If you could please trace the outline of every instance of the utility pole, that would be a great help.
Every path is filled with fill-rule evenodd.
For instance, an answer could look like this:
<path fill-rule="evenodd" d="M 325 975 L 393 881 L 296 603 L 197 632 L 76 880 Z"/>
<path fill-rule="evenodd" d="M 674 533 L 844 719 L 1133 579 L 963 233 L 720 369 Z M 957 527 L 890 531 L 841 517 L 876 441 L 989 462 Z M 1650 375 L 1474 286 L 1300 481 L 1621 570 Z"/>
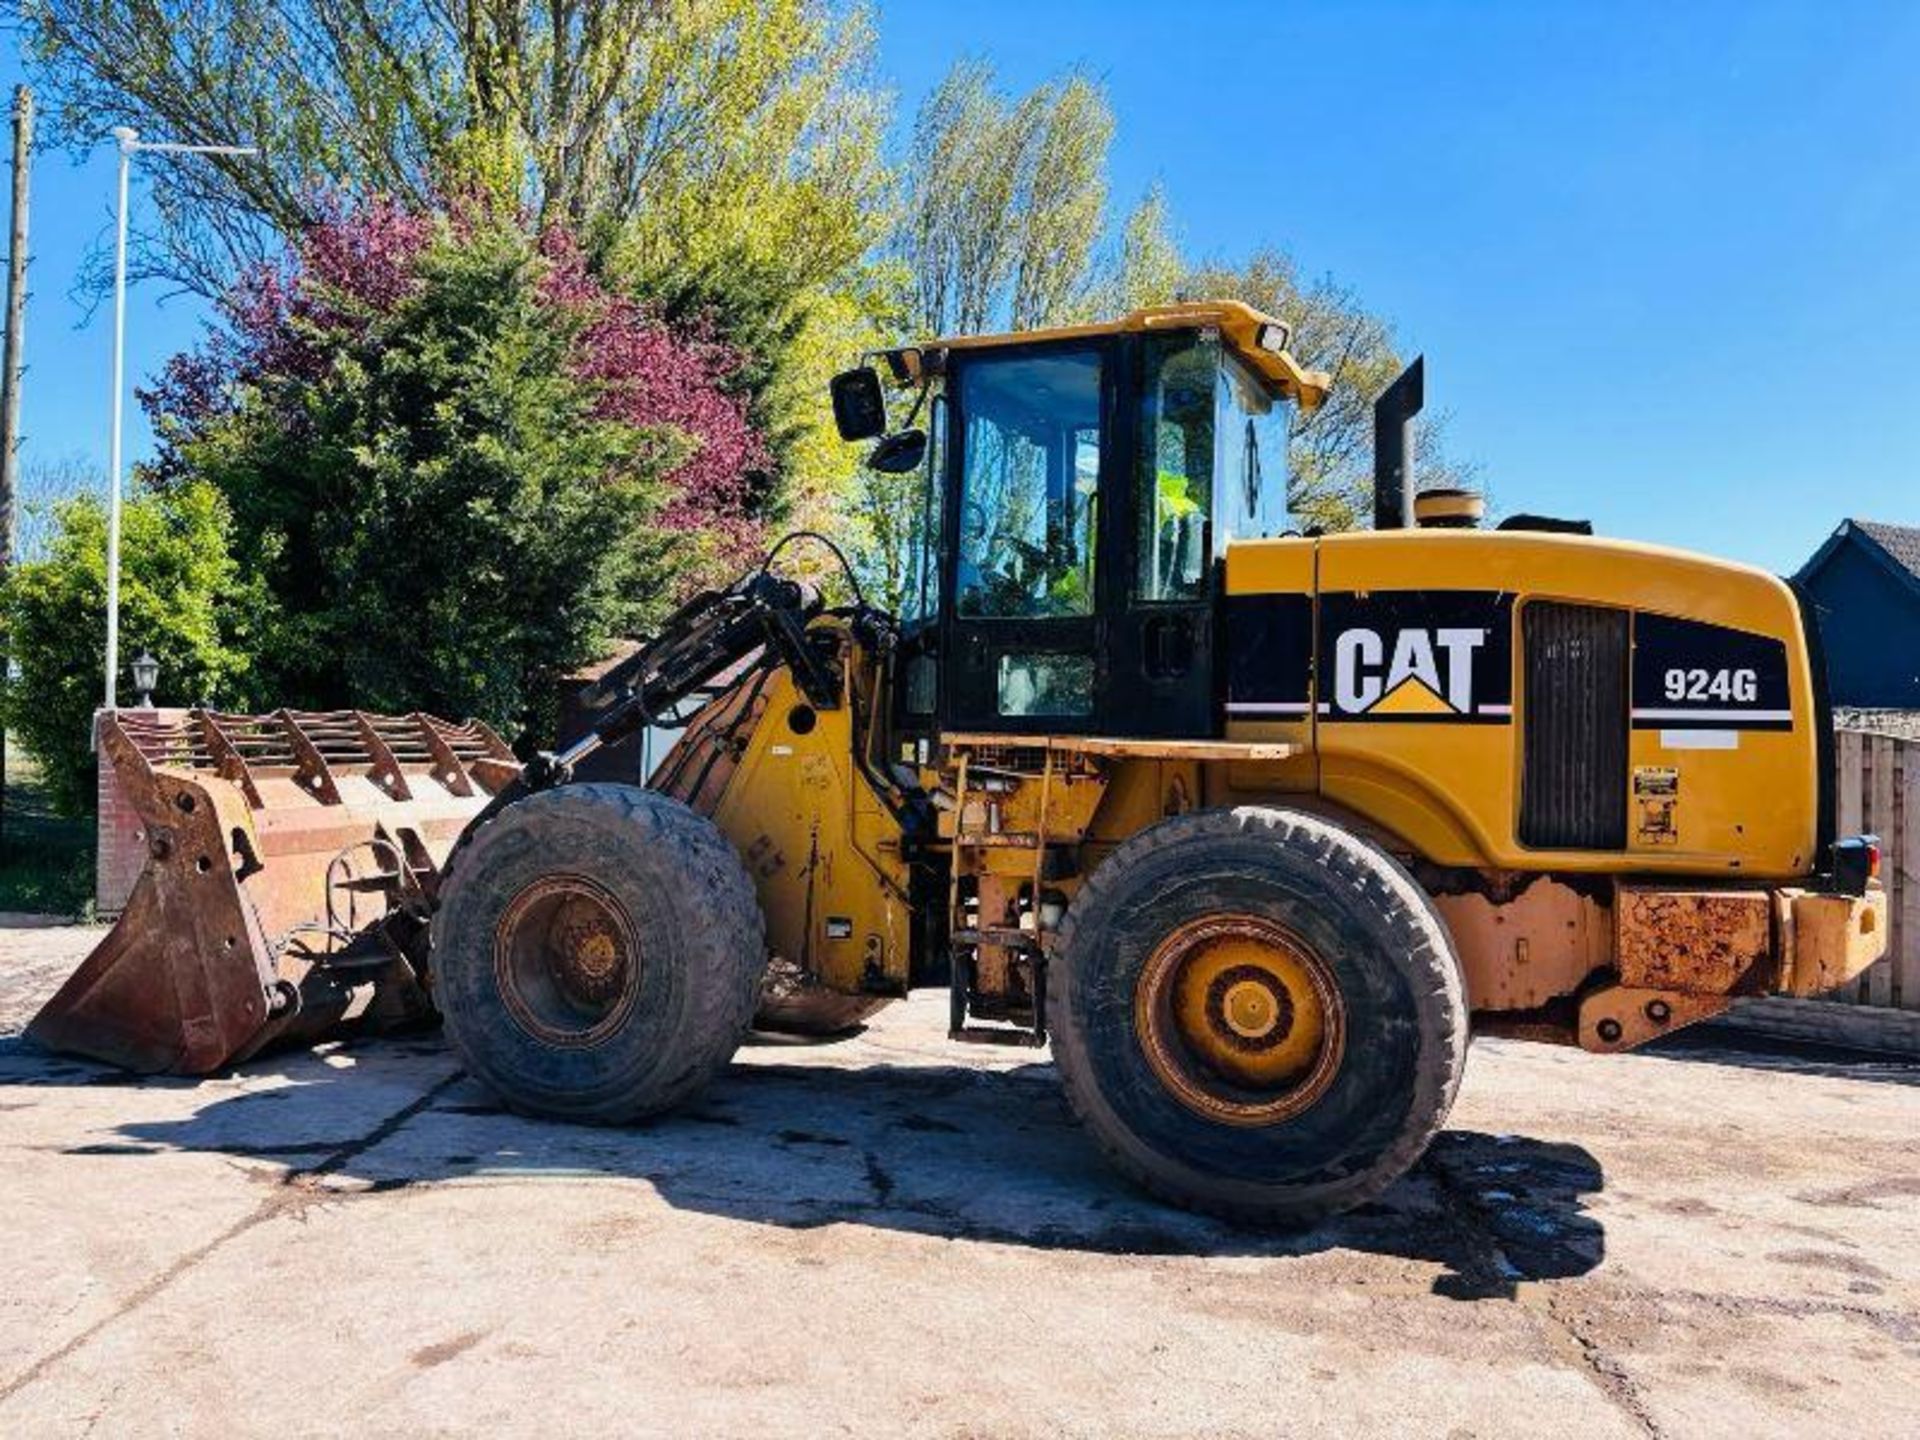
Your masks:
<path fill-rule="evenodd" d="M 11 566 L 17 539 L 17 486 L 20 398 L 28 252 L 29 173 L 33 124 L 33 98 L 30 88 L 23 84 L 15 88 L 12 115 L 11 235 L 8 266 L 3 354 L 0 358 L 0 577 Z"/>
<path fill-rule="evenodd" d="M 12 111 L 11 227 L 3 345 L 0 349 L 0 581 L 5 579 L 14 558 L 17 539 L 19 416 L 24 330 L 28 242 L 29 176 L 33 121 L 33 96 L 28 85 L 16 86 Z M 5 838 L 7 736 L 0 728 L 0 842 Z M 10 657 L 0 653 L 0 670 L 10 665 Z"/>

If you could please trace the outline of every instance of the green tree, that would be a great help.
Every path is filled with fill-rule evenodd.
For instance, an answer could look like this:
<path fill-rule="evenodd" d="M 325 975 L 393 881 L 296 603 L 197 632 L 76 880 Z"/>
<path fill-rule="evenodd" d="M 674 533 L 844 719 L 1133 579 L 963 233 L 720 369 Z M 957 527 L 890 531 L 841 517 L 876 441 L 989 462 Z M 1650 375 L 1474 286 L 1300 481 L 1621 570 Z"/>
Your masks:
<path fill-rule="evenodd" d="M 1171 303 L 1180 297 L 1188 276 L 1171 228 L 1170 209 L 1163 187 L 1155 183 L 1125 220 L 1107 288 L 1105 309 L 1116 316 L 1138 307 Z"/>
<path fill-rule="evenodd" d="M 1106 166 L 1114 119 L 1104 95 L 1087 77 L 1069 73 L 1016 98 L 999 90 L 990 63 L 972 59 L 956 65 L 920 106 L 903 168 L 903 209 L 895 246 L 911 277 L 909 328 L 921 336 L 1049 325 L 1083 314 L 1092 300 L 1108 190 Z"/>
<path fill-rule="evenodd" d="M 89 493 L 53 505 L 36 555 L 13 566 L 0 593 L 0 619 L 16 671 L 0 694 L 6 727 L 41 762 L 52 802 L 65 814 L 86 814 L 95 807 L 96 767 L 90 744 L 92 714 L 102 698 L 106 578 L 106 512 L 100 500 Z M 123 506 L 119 692 L 132 694 L 129 660 L 146 648 L 161 662 L 162 703 L 244 704 L 251 676 L 247 654 L 249 631 L 264 601 L 258 584 L 245 576 L 231 552 L 232 518 L 224 499 L 209 484 L 188 482 L 160 492 L 136 491 Z"/>
<path fill-rule="evenodd" d="M 852 477 L 819 400 L 828 376 L 868 342 L 873 310 L 884 301 L 872 261 L 891 224 L 891 181 L 881 155 L 890 102 L 871 77 L 872 27 L 866 6 L 847 0 L 456 0 L 430 5 L 388 0 L 16 0 L 35 82 L 49 103 L 54 137 L 84 148 L 115 122 L 178 140 L 258 143 L 260 158 L 144 157 L 157 225 L 137 239 L 136 268 L 211 296 L 325 217 L 329 195 L 387 196 L 416 211 L 483 196 L 538 230 L 559 225 L 583 236 L 600 272 L 678 321 L 696 322 L 749 359 L 731 380 L 770 443 L 774 463 L 756 477 L 759 510 L 817 525 Z"/>
<path fill-rule="evenodd" d="M 318 197 L 334 187 L 393 196 L 418 209 L 478 188 L 549 222 L 633 224 L 631 242 L 646 265 L 703 265 L 723 254 L 750 253 L 802 284 L 819 283 L 860 260 L 873 238 L 869 222 L 887 182 L 878 154 L 886 104 L 866 76 L 872 38 L 866 11 L 827 0 L 452 0 L 432 5 L 379 0 L 16 0 L 35 83 L 49 103 L 55 137 L 86 147 L 119 122 L 179 140 L 257 143 L 260 158 L 150 158 L 145 167 L 160 223 L 141 250 L 146 268 L 216 296 L 234 275 L 316 221 Z"/>
<path fill-rule="evenodd" d="M 665 485 L 689 456 L 688 431 L 679 425 L 635 423 L 639 414 L 698 411 L 657 391 L 682 356 L 662 333 L 620 320 L 581 271 L 544 253 L 511 223 L 435 221 L 409 244 L 407 222 L 360 224 L 350 255 L 323 227 L 290 291 L 276 281 L 232 305 L 248 327 L 178 366 L 151 402 L 163 444 L 159 473 L 208 481 L 232 504 L 237 547 L 258 569 L 270 600 L 261 618 L 253 689 L 261 704 L 436 711 L 549 733 L 555 681 L 657 616 L 673 600 L 673 577 L 695 561 L 710 532 L 661 526 L 700 500 Z M 691 400 L 726 421 L 726 405 L 694 387 Z M 620 373 L 602 378 L 591 367 L 607 360 Z"/>
<path fill-rule="evenodd" d="M 871 602 L 896 615 L 905 613 L 913 596 L 908 593 L 919 577 L 919 550 L 924 542 L 925 473 L 894 475 L 862 467 L 856 472 L 847 502 L 850 556 L 859 574 L 863 592 Z"/>

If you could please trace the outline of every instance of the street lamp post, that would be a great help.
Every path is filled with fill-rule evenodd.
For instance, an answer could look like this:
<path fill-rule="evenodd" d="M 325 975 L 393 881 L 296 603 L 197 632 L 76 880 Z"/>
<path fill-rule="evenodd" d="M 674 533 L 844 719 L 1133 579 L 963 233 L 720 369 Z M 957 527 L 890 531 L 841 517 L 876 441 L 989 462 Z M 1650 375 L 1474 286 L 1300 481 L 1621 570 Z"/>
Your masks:
<path fill-rule="evenodd" d="M 122 125 L 111 132 L 118 145 L 117 222 L 110 448 L 110 486 L 107 547 L 107 621 L 105 671 L 105 710 L 116 709 L 119 624 L 119 561 L 123 483 L 122 468 L 125 309 L 130 165 L 135 153 L 144 151 L 212 155 L 249 156 L 258 154 L 258 147 L 205 145 L 141 141 L 135 129 Z"/>
<path fill-rule="evenodd" d="M 130 669 L 135 687 L 140 696 L 139 703 L 142 708 L 154 708 L 153 694 L 158 687 L 160 664 L 150 651 L 143 649 L 140 655 L 131 662 Z"/>

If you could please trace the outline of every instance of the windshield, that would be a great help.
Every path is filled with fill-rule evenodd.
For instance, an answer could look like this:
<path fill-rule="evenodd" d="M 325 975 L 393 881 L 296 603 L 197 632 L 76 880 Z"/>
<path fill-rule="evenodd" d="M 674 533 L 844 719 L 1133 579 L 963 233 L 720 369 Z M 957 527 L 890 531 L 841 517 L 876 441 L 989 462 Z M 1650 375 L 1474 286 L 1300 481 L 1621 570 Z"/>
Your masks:
<path fill-rule="evenodd" d="M 1101 443 L 1101 355 L 1095 350 L 968 359 L 960 372 L 957 397 L 964 433 L 956 609 L 963 616 L 1020 618 L 1092 614 L 1097 481 Z"/>
<path fill-rule="evenodd" d="M 1141 401 L 1141 446 L 1137 467 L 1136 504 L 1141 517 L 1136 579 L 1136 597 L 1148 602 L 1200 600 L 1207 593 L 1210 565 L 1229 539 L 1274 536 L 1288 529 L 1286 455 L 1291 405 L 1270 395 L 1259 378 L 1209 331 L 1148 337 Z"/>

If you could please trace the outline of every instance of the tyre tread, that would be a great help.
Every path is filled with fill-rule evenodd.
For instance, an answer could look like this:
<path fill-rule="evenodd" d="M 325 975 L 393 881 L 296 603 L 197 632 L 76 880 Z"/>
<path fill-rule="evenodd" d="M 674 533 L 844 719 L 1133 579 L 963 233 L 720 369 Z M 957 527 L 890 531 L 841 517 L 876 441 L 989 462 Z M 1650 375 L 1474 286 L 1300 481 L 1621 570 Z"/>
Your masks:
<path fill-rule="evenodd" d="M 764 923 L 752 885 L 731 845 L 712 822 L 671 797 L 629 785 L 600 782 L 568 785 L 513 805 L 460 844 L 459 864 L 450 867 L 433 920 L 432 945 L 437 950 L 462 883 L 480 872 L 487 850 L 505 834 L 500 819 L 533 804 L 566 809 L 572 822 L 646 832 L 648 846 L 659 846 L 707 922 L 683 939 L 691 952 L 687 1015 L 669 1036 L 670 1057 L 658 1065 L 643 1093 L 614 1097 L 581 1098 L 579 1104 L 560 1107 L 509 1094 L 500 1096 L 515 1111 L 607 1124 L 627 1123 L 676 1107 L 704 1087 L 731 1057 L 753 1016 L 765 960 Z M 471 1071 L 479 1071 L 458 1017 L 445 1012 L 447 1038 Z"/>
<path fill-rule="evenodd" d="M 1405 867 L 1374 842 L 1318 816 L 1277 807 L 1245 806 L 1189 813 L 1146 828 L 1119 846 L 1086 880 L 1064 916 L 1054 953 L 1069 955 L 1076 931 L 1097 908 L 1113 904 L 1128 873 L 1149 856 L 1202 837 L 1258 834 L 1296 850 L 1380 905 L 1404 944 L 1404 963 L 1420 1012 L 1436 1022 L 1437 1062 L 1416 1068 L 1409 1122 L 1356 1183 L 1334 1197 L 1253 1203 L 1192 1191 L 1119 1145 L 1093 1105 L 1092 1079 L 1070 1053 L 1063 1055 L 1057 1031 L 1054 1048 L 1068 1107 L 1116 1169 L 1160 1199 L 1237 1223 L 1308 1225 L 1376 1198 L 1418 1161 L 1442 1126 L 1459 1088 L 1470 1033 L 1464 985 L 1450 936 L 1427 896 Z"/>

